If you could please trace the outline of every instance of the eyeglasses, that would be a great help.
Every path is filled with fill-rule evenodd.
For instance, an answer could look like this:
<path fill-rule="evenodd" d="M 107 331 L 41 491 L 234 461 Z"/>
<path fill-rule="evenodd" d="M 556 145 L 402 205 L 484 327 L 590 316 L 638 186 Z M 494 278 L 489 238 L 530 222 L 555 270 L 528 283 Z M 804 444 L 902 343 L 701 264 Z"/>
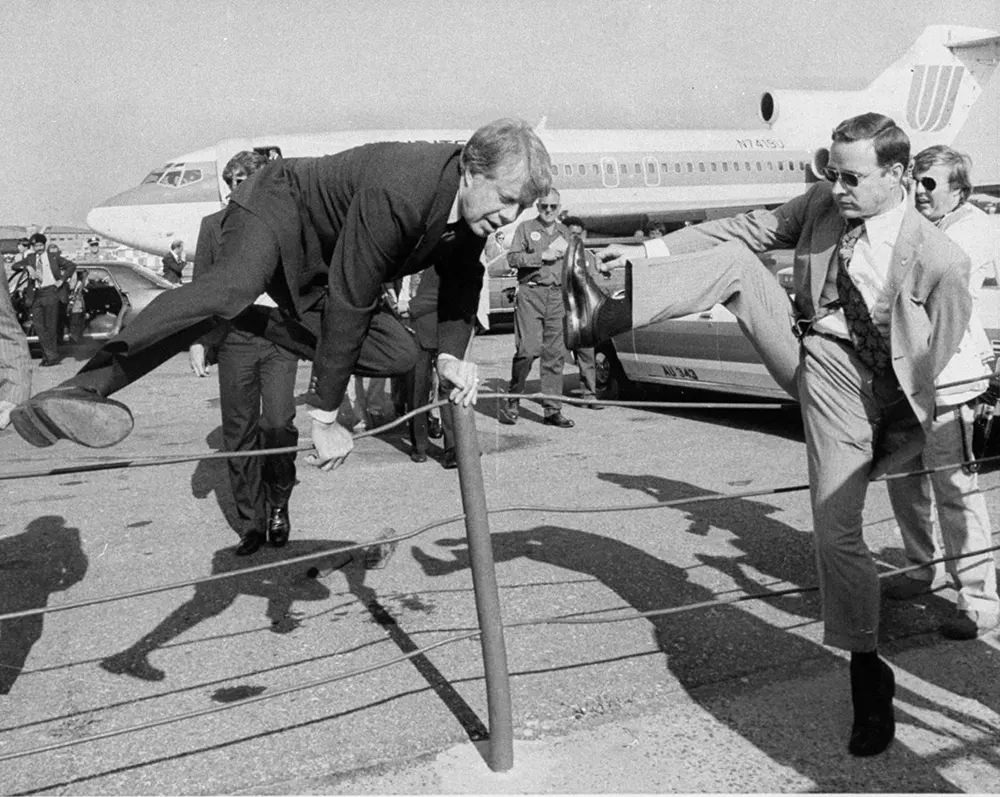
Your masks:
<path fill-rule="evenodd" d="M 936 189 L 937 185 L 937 181 L 930 177 L 925 176 L 917 180 L 917 183 L 923 187 L 927 192 L 932 192 Z"/>
<path fill-rule="evenodd" d="M 538 209 L 543 211 L 548 210 L 554 210 L 558 209 L 559 205 L 558 203 L 553 204 L 539 203 L 537 204 Z"/>
<path fill-rule="evenodd" d="M 828 167 L 823 170 L 823 175 L 825 179 L 832 183 L 841 182 L 844 187 L 850 188 L 854 188 L 858 186 L 860 182 L 879 171 L 884 171 L 884 167 L 880 167 L 866 174 L 862 175 L 853 172 L 840 170 L 830 167 Z"/>

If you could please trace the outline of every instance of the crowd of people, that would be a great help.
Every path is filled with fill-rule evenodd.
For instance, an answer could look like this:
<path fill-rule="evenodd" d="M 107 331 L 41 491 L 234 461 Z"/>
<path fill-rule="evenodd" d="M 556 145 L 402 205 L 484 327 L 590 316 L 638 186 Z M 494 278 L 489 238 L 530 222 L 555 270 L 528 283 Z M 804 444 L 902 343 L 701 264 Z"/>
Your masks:
<path fill-rule="evenodd" d="M 892 120 L 874 112 L 844 120 L 834 131 L 824 179 L 779 207 L 697 224 L 579 258 L 564 257 L 583 225 L 559 216 L 561 205 L 545 146 L 524 122 L 504 118 L 480 128 L 465 145 L 383 142 L 320 158 L 268 159 L 241 152 L 222 175 L 233 191 L 226 209 L 204 219 L 192 282 L 160 296 L 67 382 L 28 398 L 28 367 L 19 327 L 0 326 L 1 406 L 28 443 L 46 447 L 63 438 L 92 448 L 114 445 L 130 433 L 134 421 L 129 407 L 109 397 L 181 351 L 189 350 L 194 373 L 206 375 L 206 362 L 218 362 L 225 448 L 233 451 L 295 444 L 293 381 L 298 358 L 314 361 L 308 413 L 315 452 L 304 461 L 326 472 L 341 466 L 354 448 L 350 431 L 338 420 L 351 378 L 399 379 L 400 409 L 422 405 L 439 391 L 454 405 L 474 405 L 480 380 L 470 349 L 482 279 L 484 242 L 534 204 L 538 216 L 518 225 L 505 257 L 518 279 L 510 394 L 522 393 L 535 358 L 540 360 L 544 423 L 563 430 L 574 426 L 558 402 L 567 350 L 584 363 L 596 345 L 630 328 L 724 304 L 733 312 L 775 381 L 799 401 L 804 426 L 826 644 L 848 651 L 853 724 L 847 748 L 857 757 L 880 754 L 894 739 L 894 672 L 877 650 L 881 585 L 862 533 L 862 510 L 872 477 L 972 459 L 968 444 L 972 415 L 992 376 L 991 353 L 974 305 L 992 260 L 991 231 L 968 201 L 971 183 L 969 159 L 948 147 L 932 147 L 911 158 L 909 138 Z M 919 569 L 888 586 L 890 597 L 905 599 L 931 587 L 941 575 L 930 563 L 941 545 L 948 554 L 967 554 L 990 547 L 990 525 L 974 466 L 892 481 L 889 491 L 908 557 Z M 229 475 L 243 525 L 237 555 L 287 543 L 295 455 L 234 460 Z M 994 557 L 982 552 L 947 568 L 959 592 L 956 616 L 940 629 L 948 638 L 975 639 L 1000 624 Z M 38 326 L 49 329 L 50 310 L 73 271 L 41 244 L 29 261 L 39 283 Z M 754 254 L 775 248 L 795 248 L 793 300 Z M 628 290 L 621 300 L 608 297 L 594 281 L 595 268 L 626 267 Z M 425 462 L 430 425 L 425 416 L 410 423 L 412 459 Z M 513 394 L 500 407 L 500 423 L 517 424 L 521 407 Z M 420 280 L 401 306 L 402 281 L 419 273 Z M 387 286 L 396 291 L 396 303 L 384 299 Z"/>

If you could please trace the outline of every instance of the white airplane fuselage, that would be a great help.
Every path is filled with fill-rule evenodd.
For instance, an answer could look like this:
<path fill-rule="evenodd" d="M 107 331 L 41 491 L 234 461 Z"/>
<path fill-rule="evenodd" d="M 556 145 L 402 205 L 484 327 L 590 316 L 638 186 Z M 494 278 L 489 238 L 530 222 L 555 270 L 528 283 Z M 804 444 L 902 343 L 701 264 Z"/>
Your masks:
<path fill-rule="evenodd" d="M 765 127 L 741 130 L 651 130 L 539 129 L 552 161 L 553 183 L 561 192 L 563 207 L 595 233 L 628 234 L 652 221 L 676 223 L 726 215 L 756 207 L 775 206 L 801 193 L 809 183 L 820 180 L 831 129 L 842 119 L 873 110 L 893 117 L 910 135 L 913 153 L 931 144 L 952 142 L 1000 59 L 1000 36 L 995 31 L 954 26 L 931 26 L 866 88 L 856 91 L 769 91 L 762 94 L 759 111 Z M 202 217 L 223 207 L 227 193 L 220 174 L 230 156 L 243 149 L 279 150 L 283 158 L 324 156 L 375 141 L 430 141 L 465 142 L 471 130 L 360 130 L 308 135 L 277 135 L 223 140 L 211 147 L 178 156 L 149 175 L 140 185 L 109 199 L 88 213 L 88 225 L 104 236 L 150 253 L 165 254 L 174 239 L 184 240 L 188 255 L 193 254 Z"/>

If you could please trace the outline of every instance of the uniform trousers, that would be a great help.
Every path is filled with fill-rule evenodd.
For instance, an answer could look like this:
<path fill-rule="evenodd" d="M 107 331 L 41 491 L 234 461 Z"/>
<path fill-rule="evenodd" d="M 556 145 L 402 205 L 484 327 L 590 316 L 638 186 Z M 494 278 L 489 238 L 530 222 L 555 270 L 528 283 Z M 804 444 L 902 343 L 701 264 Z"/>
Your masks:
<path fill-rule="evenodd" d="M 523 283 L 517 287 L 514 316 L 516 349 L 512 364 L 512 372 L 509 393 L 524 393 L 527 379 L 535 359 L 539 359 L 540 381 L 541 392 L 550 395 L 563 395 L 563 370 L 566 354 L 563 332 L 564 309 L 561 287 L 557 285 L 535 285 Z M 544 414 L 548 416 L 559 412 L 562 402 L 546 398 L 542 402 Z"/>
<path fill-rule="evenodd" d="M 43 361 L 48 362 L 58 360 L 59 315 L 62 306 L 59 300 L 58 288 L 50 285 L 36 289 L 31 308 L 32 322 L 42 350 Z"/>
<path fill-rule="evenodd" d="M 227 216 L 217 263 L 196 281 L 159 294 L 119 335 L 107 342 L 81 370 L 65 384 L 89 389 L 104 397 L 113 394 L 188 347 L 216 325 L 219 318 L 232 319 L 253 303 L 261 293 L 267 292 L 289 313 L 291 294 L 280 265 L 280 254 L 276 237 L 263 221 L 236 205 Z M 374 315 L 353 373 L 363 376 L 389 376 L 408 372 L 416 360 L 417 348 L 412 335 L 390 312 L 379 311 Z M 296 318 L 270 320 L 262 336 L 306 359 L 313 360 L 325 302 L 322 298 Z"/>
<path fill-rule="evenodd" d="M 294 389 L 298 363 L 298 356 L 251 332 L 234 326 L 220 345 L 217 355 L 224 450 L 243 451 L 294 446 L 298 443 Z M 227 460 L 230 483 L 242 535 L 252 531 L 263 532 L 268 508 L 287 505 L 296 477 L 295 452 L 259 457 L 246 457 Z"/>
<path fill-rule="evenodd" d="M 709 309 L 716 303 L 724 304 L 735 316 L 772 376 L 790 394 L 799 398 L 806 438 L 815 544 L 826 644 L 851 651 L 870 651 L 876 648 L 880 600 L 876 567 L 862 536 L 862 512 L 873 467 L 888 469 L 912 458 L 923 444 L 923 431 L 893 376 L 877 377 L 863 364 L 849 344 L 810 334 L 800 343 L 792 331 L 793 308 L 785 291 L 761 262 L 741 242 L 727 242 L 706 250 L 672 257 L 634 261 L 632 268 L 633 327 Z"/>
<path fill-rule="evenodd" d="M 937 556 L 934 533 L 937 528 L 946 556 L 961 556 L 991 547 L 993 543 L 985 498 L 979 488 L 977 475 L 960 468 L 950 468 L 938 472 L 888 481 L 889 494 L 904 544 L 907 559 L 912 565 L 925 564 Z M 972 431 L 973 409 L 965 403 L 956 407 L 939 409 L 931 427 L 924 451 L 903 469 L 913 471 L 967 461 Z M 995 556 L 991 553 L 946 562 L 946 569 L 958 591 L 957 608 L 960 612 L 976 611 L 986 624 L 993 624 L 1000 614 L 997 589 Z M 907 573 L 909 577 L 931 584 L 942 567 L 938 565 Z"/>
<path fill-rule="evenodd" d="M 595 350 L 591 347 L 584 347 L 573 351 L 579 371 L 582 391 L 582 398 L 586 400 L 594 400 L 597 396 L 597 386 L 596 373 Z"/>

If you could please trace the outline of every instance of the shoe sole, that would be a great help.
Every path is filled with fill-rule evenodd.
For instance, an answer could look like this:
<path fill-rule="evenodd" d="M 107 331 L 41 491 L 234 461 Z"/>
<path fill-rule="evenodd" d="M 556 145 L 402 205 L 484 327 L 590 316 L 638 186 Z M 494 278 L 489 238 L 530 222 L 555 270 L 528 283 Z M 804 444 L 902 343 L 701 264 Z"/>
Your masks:
<path fill-rule="evenodd" d="M 78 398 L 53 394 L 34 397 L 11 411 L 11 422 L 21 437 L 36 447 L 48 447 L 60 439 L 66 439 L 86 447 L 101 448 L 112 446 L 124 439 L 133 430 L 134 422 L 131 412 L 125 405 L 110 399 L 99 402 L 83 401 Z"/>

